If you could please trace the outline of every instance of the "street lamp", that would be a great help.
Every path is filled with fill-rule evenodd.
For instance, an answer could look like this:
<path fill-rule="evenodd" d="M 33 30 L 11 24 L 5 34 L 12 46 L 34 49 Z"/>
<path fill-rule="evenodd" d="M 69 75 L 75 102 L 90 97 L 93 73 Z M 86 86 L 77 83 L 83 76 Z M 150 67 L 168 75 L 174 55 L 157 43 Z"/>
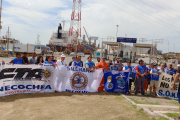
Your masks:
<path fill-rule="evenodd" d="M 118 29 L 119 25 L 115 25 L 117 26 L 116 38 L 116 42 L 117 40 Z M 120 50 L 119 51 L 120 46 L 118 42 L 118 55 L 116 56 L 119 56 Z"/>

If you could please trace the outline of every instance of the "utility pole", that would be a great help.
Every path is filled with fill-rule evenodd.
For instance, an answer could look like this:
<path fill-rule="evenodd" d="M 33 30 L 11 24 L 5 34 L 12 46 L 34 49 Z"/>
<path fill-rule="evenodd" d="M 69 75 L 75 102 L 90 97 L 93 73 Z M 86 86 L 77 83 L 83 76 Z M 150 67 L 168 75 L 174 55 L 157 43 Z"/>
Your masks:
<path fill-rule="evenodd" d="M 10 33 L 9 28 L 8 26 L 7 37 L 7 47 L 8 57 L 9 55 L 9 43 Z"/>
<path fill-rule="evenodd" d="M 119 56 L 120 52 L 119 47 L 120 49 L 120 45 L 118 41 L 118 55 L 116 56 Z M 117 38 L 118 30 L 119 25 L 115 25 L 117 26 L 116 38 L 116 42 L 117 42 Z"/>
<path fill-rule="evenodd" d="M 2 23 L 1 19 L 2 9 L 2 0 L 1 1 L 0 12 L 0 39 L 1 49 L 2 51 L 2 47 L 1 34 L 2 24 L 1 23 Z"/>

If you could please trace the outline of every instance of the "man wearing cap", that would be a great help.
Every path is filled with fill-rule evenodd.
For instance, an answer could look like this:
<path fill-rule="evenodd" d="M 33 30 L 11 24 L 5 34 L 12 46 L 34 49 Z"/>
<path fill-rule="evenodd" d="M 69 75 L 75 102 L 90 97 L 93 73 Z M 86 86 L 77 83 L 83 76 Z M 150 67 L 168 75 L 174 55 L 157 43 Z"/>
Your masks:
<path fill-rule="evenodd" d="M 152 91 L 152 87 L 155 86 L 154 93 L 153 94 L 154 98 L 156 95 L 156 91 L 158 86 L 159 76 L 161 73 L 159 69 L 156 67 L 158 67 L 158 63 L 157 65 L 155 62 L 154 67 L 151 71 L 150 73 L 152 76 L 151 75 L 150 87 L 150 91 L 149 95 L 151 95 Z"/>
<path fill-rule="evenodd" d="M 72 60 L 69 64 L 69 66 L 72 66 L 72 64 L 76 59 L 75 55 L 74 57 L 73 55 Z"/>
<path fill-rule="evenodd" d="M 63 53 L 61 56 L 61 59 L 57 61 L 56 65 L 57 64 L 59 66 L 67 66 L 66 62 L 65 61 L 65 55 Z"/>
<path fill-rule="evenodd" d="M 108 63 L 104 62 L 106 61 L 106 58 L 104 57 L 102 57 L 102 59 L 100 63 L 98 65 L 97 63 L 96 69 L 105 69 L 109 70 L 109 66 Z M 104 87 L 104 77 L 103 77 L 99 87 L 98 90 L 99 91 L 103 91 Z"/>
<path fill-rule="evenodd" d="M 75 67 L 83 67 L 82 64 L 81 60 L 81 56 L 79 54 L 76 58 L 76 60 L 72 62 L 72 66 Z"/>

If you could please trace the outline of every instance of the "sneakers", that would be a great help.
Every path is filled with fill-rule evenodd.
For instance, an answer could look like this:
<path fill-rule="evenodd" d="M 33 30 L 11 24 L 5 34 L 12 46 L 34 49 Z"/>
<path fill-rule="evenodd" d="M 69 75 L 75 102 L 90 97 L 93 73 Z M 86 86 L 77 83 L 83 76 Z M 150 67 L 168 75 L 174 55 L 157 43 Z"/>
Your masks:
<path fill-rule="evenodd" d="M 153 94 L 153 97 L 156 97 L 156 94 Z"/>

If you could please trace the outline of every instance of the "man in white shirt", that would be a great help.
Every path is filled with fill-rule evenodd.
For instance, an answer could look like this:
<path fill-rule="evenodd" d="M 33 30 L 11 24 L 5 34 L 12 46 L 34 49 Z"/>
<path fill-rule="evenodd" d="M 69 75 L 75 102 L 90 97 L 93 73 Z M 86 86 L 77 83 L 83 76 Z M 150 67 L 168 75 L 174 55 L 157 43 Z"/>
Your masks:
<path fill-rule="evenodd" d="M 61 56 L 61 60 L 58 60 L 56 64 L 59 66 L 67 66 L 66 62 L 65 61 L 65 55 L 63 53 Z"/>

